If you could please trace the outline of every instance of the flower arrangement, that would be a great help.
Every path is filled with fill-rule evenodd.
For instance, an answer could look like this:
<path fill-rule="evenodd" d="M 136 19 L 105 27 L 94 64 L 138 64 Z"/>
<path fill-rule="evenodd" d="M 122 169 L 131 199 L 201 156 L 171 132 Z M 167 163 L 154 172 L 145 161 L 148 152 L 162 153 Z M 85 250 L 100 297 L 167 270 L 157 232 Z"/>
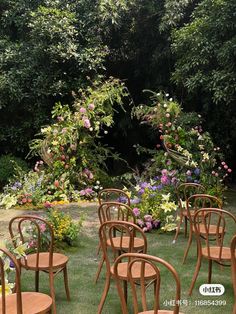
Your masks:
<path fill-rule="evenodd" d="M 140 182 L 135 186 L 134 190 L 131 195 L 131 202 L 133 209 L 134 214 L 137 218 L 137 224 L 142 228 L 144 232 L 150 231 L 153 229 L 159 229 L 164 232 L 168 232 L 174 230 L 176 227 L 176 214 L 177 206 L 175 202 L 175 187 L 178 181 L 176 177 L 176 171 L 168 171 L 167 169 L 163 169 L 160 171 L 160 175 L 153 178 L 148 181 Z"/>
<path fill-rule="evenodd" d="M 204 132 L 201 125 L 202 121 L 202 117 L 196 113 L 187 113 L 183 112 L 179 104 L 169 97 L 169 94 L 161 93 L 152 93 L 151 99 L 152 103 L 146 107 L 142 105 L 135 108 L 133 112 L 143 123 L 147 123 L 154 129 L 159 131 L 160 143 L 157 144 L 155 150 L 145 150 L 150 153 L 151 157 L 144 175 L 153 176 L 158 168 L 165 167 L 168 159 L 171 166 L 167 169 L 174 169 L 178 170 L 178 179 L 183 182 L 195 182 L 200 183 L 207 187 L 209 193 L 221 197 L 225 187 L 225 180 L 232 171 L 229 166 L 225 163 L 224 158 L 219 147 L 215 146 L 208 132 Z M 140 147 L 136 147 L 138 148 L 140 152 Z"/>

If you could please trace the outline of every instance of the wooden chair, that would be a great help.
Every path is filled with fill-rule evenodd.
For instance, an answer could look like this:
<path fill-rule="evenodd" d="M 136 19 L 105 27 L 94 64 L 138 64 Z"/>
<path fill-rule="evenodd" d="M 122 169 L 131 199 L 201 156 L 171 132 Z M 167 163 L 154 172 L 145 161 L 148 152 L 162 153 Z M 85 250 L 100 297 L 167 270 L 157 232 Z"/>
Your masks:
<path fill-rule="evenodd" d="M 189 221 L 190 225 L 190 228 L 188 241 L 187 246 L 185 250 L 183 261 L 183 265 L 185 263 L 188 253 L 190 247 L 192 242 L 193 233 L 194 233 L 193 221 L 193 217 L 196 211 L 202 208 L 222 208 L 223 202 L 219 198 L 206 194 L 196 194 L 191 196 L 187 199 L 186 204 L 187 217 Z M 209 228 L 209 233 L 212 237 L 216 234 L 217 226 L 213 225 L 212 224 Z M 205 230 L 204 231 L 204 226 L 200 227 L 200 232 L 202 236 L 204 236 Z M 219 230 L 220 232 L 223 230 Z"/>
<path fill-rule="evenodd" d="M 169 263 L 162 259 L 157 257 L 145 254 L 135 253 L 126 253 L 119 256 L 116 260 L 114 264 L 114 275 L 116 282 L 117 288 L 121 303 L 122 309 L 122 314 L 129 314 L 126 301 L 121 287 L 121 282 L 123 278 L 120 274 L 119 268 L 126 260 L 128 271 L 128 280 L 130 284 L 131 288 L 133 303 L 133 313 L 136 314 L 140 313 L 145 314 L 176 314 L 180 313 L 179 311 L 180 297 L 181 290 L 179 277 L 175 269 Z M 175 285 L 174 310 L 160 310 L 160 302 L 159 298 L 160 290 L 161 276 L 161 272 L 167 270 L 171 273 L 173 281 Z M 148 310 L 148 306 L 147 289 L 152 283 L 154 287 L 154 300 L 152 310 Z M 138 287 L 140 287 L 141 302 L 139 302 L 138 295 Z M 150 278 L 147 276 L 147 272 L 151 274 Z M 162 270 L 157 266 L 164 266 Z M 139 305 L 140 303 L 141 311 L 139 311 Z"/>
<path fill-rule="evenodd" d="M 204 193 L 205 192 L 205 188 L 201 185 L 196 183 L 183 183 L 179 185 L 178 185 L 176 189 L 176 193 L 178 201 L 179 211 L 179 220 L 178 225 L 176 229 L 176 233 L 174 238 L 173 243 L 175 243 L 178 237 L 180 229 L 180 227 L 184 218 L 184 223 L 185 227 L 184 232 L 185 238 L 187 235 L 187 226 L 188 218 L 187 214 L 186 205 L 185 205 L 187 200 L 191 195 L 196 194 Z"/>
<path fill-rule="evenodd" d="M 130 206 L 130 198 L 127 193 L 122 190 L 113 188 L 102 189 L 98 194 L 98 198 L 99 204 L 100 205 L 105 202 L 115 202 L 124 203 Z"/>
<path fill-rule="evenodd" d="M 52 302 L 52 298 L 48 295 L 37 292 L 21 292 L 20 272 L 20 268 L 16 259 L 10 252 L 5 249 L 0 249 L 1 254 L 0 257 L 0 272 L 1 286 L 0 311 L 1 314 L 44 314 L 51 312 Z M 7 283 L 5 274 L 4 269 L 4 265 L 7 258 L 9 263 L 10 261 L 14 264 L 15 272 L 15 282 L 14 293 L 6 295 L 6 283 Z"/>
<path fill-rule="evenodd" d="M 144 233 L 141 228 L 134 224 L 130 222 L 120 221 L 107 221 L 102 224 L 99 229 L 99 234 L 100 242 L 102 246 L 103 255 L 105 259 L 106 267 L 106 279 L 104 288 L 100 302 L 98 308 L 98 314 L 101 313 L 109 290 L 111 277 L 112 279 L 114 275 L 114 270 L 113 263 L 118 255 L 124 252 L 134 252 L 137 248 L 137 246 L 134 250 L 134 238 L 139 239 L 140 243 L 140 248 L 145 254 L 147 250 L 147 242 L 146 237 Z M 124 263 L 120 263 L 118 272 L 122 279 L 124 283 L 124 291 L 125 299 L 127 299 L 127 270 L 128 262 Z M 114 233 L 118 228 L 119 232 L 120 230 L 118 240 L 114 237 Z M 152 272 L 147 271 L 146 275 L 151 277 Z"/>
<path fill-rule="evenodd" d="M 136 222 L 136 218 L 134 214 L 132 209 L 126 204 L 121 203 L 117 202 L 106 202 L 108 203 L 103 203 L 99 206 L 98 211 L 98 215 L 100 223 L 100 225 L 107 221 L 115 220 L 124 221 L 129 221 L 134 223 L 135 224 Z M 99 264 L 95 279 L 95 283 L 97 283 L 99 277 L 101 272 L 101 270 L 105 260 L 104 256 L 103 256 Z M 134 239 L 134 247 L 135 247 L 139 248 L 140 246 L 139 239 L 137 243 L 136 244 L 136 239 Z M 118 232 L 119 234 L 119 230 L 114 230 L 114 233 Z M 119 239 L 117 235 L 116 236 L 116 240 L 118 240 Z M 99 247 L 101 247 L 101 244 L 99 244 Z"/>
<path fill-rule="evenodd" d="M 194 216 L 193 221 L 194 228 L 197 241 L 198 254 L 196 267 L 191 284 L 189 291 L 189 295 L 191 295 L 195 283 L 201 266 L 201 262 L 203 258 L 208 259 L 208 283 L 211 283 L 212 269 L 212 263 L 213 261 L 223 266 L 230 266 L 231 260 L 231 255 L 230 246 L 225 246 L 225 236 L 226 218 L 228 224 L 230 220 L 236 225 L 236 217 L 229 212 L 221 209 L 215 208 L 205 208 L 197 211 Z M 210 228 L 211 225 L 216 225 L 216 232 L 214 236 L 215 241 L 213 242 L 211 237 Z M 202 236 L 202 232 L 203 228 L 205 230 L 203 238 Z"/>
<path fill-rule="evenodd" d="M 232 277 L 234 293 L 234 302 L 233 313 L 231 314 L 236 314 L 236 234 L 235 234 L 231 241 L 231 247 L 230 245 L 231 251 L 231 265 Z"/>
<path fill-rule="evenodd" d="M 53 302 L 53 313 L 56 313 L 55 295 L 54 284 L 54 278 L 59 272 L 63 271 L 64 277 L 64 283 L 68 302 L 70 299 L 70 295 L 68 282 L 67 267 L 68 257 L 63 254 L 53 252 L 54 244 L 54 235 L 53 230 L 51 226 L 47 221 L 40 217 L 27 215 L 25 216 L 18 216 L 11 219 L 9 223 L 9 231 L 14 245 L 16 246 L 15 240 L 17 233 L 24 244 L 26 241 L 23 230 L 25 225 L 30 224 L 34 229 L 36 233 L 36 237 L 32 239 L 35 243 L 35 253 L 26 254 L 28 255 L 20 259 L 19 263 L 21 268 L 23 268 L 27 270 L 31 270 L 35 272 L 35 290 L 39 292 L 39 272 L 41 271 L 45 272 L 49 274 L 50 292 Z M 48 235 L 47 240 L 48 238 L 48 250 L 44 251 L 42 246 L 44 237 L 43 236 L 44 231 L 45 227 Z"/>

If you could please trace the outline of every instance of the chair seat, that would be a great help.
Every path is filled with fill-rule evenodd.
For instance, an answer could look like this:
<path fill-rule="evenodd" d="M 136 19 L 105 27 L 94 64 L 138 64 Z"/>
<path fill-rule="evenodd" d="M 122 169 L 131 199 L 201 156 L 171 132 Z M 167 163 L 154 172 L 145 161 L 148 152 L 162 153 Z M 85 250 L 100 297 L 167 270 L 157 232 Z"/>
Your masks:
<path fill-rule="evenodd" d="M 122 237 L 114 237 L 113 240 L 113 244 L 116 250 L 122 248 L 124 250 L 128 250 L 129 248 L 130 241 L 130 237 L 125 237 L 126 236 Z M 139 250 L 143 249 L 144 245 L 144 240 L 140 238 L 136 237 L 134 237 L 134 242 L 133 247 L 135 250 Z M 107 245 L 110 246 L 111 246 L 111 242 L 109 238 L 107 241 Z"/>
<path fill-rule="evenodd" d="M 52 298 L 48 295 L 36 292 L 23 292 L 21 293 L 22 297 L 22 304 L 23 314 L 40 314 L 47 313 L 50 309 L 52 305 Z M 6 296 L 6 313 L 9 314 L 17 314 L 16 293 Z M 2 302 L 0 302 L 0 313 L 2 313 Z"/>
<path fill-rule="evenodd" d="M 158 310 L 158 314 L 174 314 L 174 311 L 166 310 Z M 150 311 L 139 312 L 138 314 L 154 314 L 154 310 L 150 310 Z M 179 312 L 179 314 L 184 314 L 180 312 Z"/>
<path fill-rule="evenodd" d="M 213 260 L 218 260 L 219 262 L 220 258 L 219 260 L 220 247 L 211 247 L 209 248 L 210 252 L 210 258 Z M 231 260 L 231 252 L 229 247 L 223 247 L 222 249 L 221 260 Z M 208 251 L 206 247 L 205 247 L 203 248 L 202 249 L 202 255 L 207 258 L 208 258 Z M 236 252 L 235 253 L 236 255 Z"/>
<path fill-rule="evenodd" d="M 118 278 L 119 276 L 121 280 L 127 280 L 128 266 L 128 262 L 123 262 L 118 264 L 118 269 L 117 267 L 118 274 Z M 132 276 L 134 279 L 139 279 L 141 275 L 141 262 L 136 262 L 132 267 Z M 145 271 L 144 275 L 147 280 L 149 280 L 155 277 L 156 275 L 155 271 L 154 271 L 153 267 L 148 264 L 145 264 Z M 111 266 L 111 274 L 114 275 L 114 268 L 115 267 Z"/>
<path fill-rule="evenodd" d="M 217 226 L 215 225 L 210 225 L 209 228 L 208 234 L 211 235 L 216 235 L 217 231 Z M 206 234 L 206 230 L 204 225 L 202 224 L 200 224 L 199 227 L 199 232 L 202 234 Z M 223 228 L 221 227 L 219 227 L 219 229 L 218 233 L 221 234 L 223 233 Z"/>
<path fill-rule="evenodd" d="M 66 255 L 58 253 L 53 253 L 53 269 L 57 269 L 65 266 L 68 261 L 68 257 Z M 31 254 L 27 255 L 27 265 L 24 258 L 21 259 L 21 264 L 23 268 L 35 270 L 37 269 L 36 264 L 37 254 L 35 253 L 33 254 Z M 47 252 L 41 252 L 43 253 L 39 253 L 39 269 L 44 270 L 48 270 L 49 268 L 49 253 Z"/>

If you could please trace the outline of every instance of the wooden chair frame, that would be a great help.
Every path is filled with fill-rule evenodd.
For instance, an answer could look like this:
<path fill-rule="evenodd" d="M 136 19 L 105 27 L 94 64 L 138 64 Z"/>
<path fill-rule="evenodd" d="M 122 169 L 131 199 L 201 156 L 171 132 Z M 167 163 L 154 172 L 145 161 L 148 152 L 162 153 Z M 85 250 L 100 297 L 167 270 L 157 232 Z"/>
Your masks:
<path fill-rule="evenodd" d="M 36 216 L 28 215 L 24 215 L 20 216 L 17 216 L 11 219 L 9 223 L 9 230 L 11 238 L 15 247 L 17 246 L 14 240 L 16 236 L 14 229 L 15 225 L 17 228 L 17 232 L 23 244 L 25 240 L 22 230 L 23 223 L 29 222 L 34 225 L 37 231 L 37 237 L 36 241 L 37 245 L 35 249 L 37 253 L 29 254 L 25 257 L 22 257 L 19 261 L 20 268 L 25 268 L 26 270 L 30 270 L 35 271 L 35 290 L 39 292 L 39 272 L 41 271 L 45 272 L 49 274 L 50 292 L 53 302 L 53 313 L 56 313 L 55 293 L 54 284 L 54 277 L 59 273 L 63 271 L 65 289 L 68 302 L 70 300 L 70 296 L 68 280 L 67 265 L 68 259 L 65 255 L 53 252 L 54 246 L 54 234 L 52 226 L 44 219 L 40 217 Z M 47 253 L 41 251 L 42 247 L 41 246 L 42 235 L 41 237 L 40 223 L 45 224 L 50 235 L 49 248 Z M 59 258 L 63 261 L 56 266 L 55 267 L 54 263 L 57 258 Z M 32 257 L 35 264 L 29 266 L 29 259 Z M 45 258 L 44 266 L 40 266 L 40 261 Z"/>
<path fill-rule="evenodd" d="M 214 196 L 206 194 L 194 194 L 187 199 L 186 204 L 187 217 L 189 221 L 190 227 L 189 235 L 188 240 L 187 246 L 185 250 L 183 260 L 183 265 L 185 262 L 188 254 L 192 241 L 194 231 L 193 222 L 193 217 L 197 210 L 201 209 L 202 208 L 222 208 L 223 202 L 218 198 Z M 212 225 L 209 231 L 212 235 L 213 237 L 215 230 L 216 226 Z M 201 235 L 204 236 L 204 234 Z"/>
<path fill-rule="evenodd" d="M 0 276 L 2 288 L 1 303 L 2 314 L 9 314 L 9 310 L 12 313 L 22 314 L 25 313 L 25 306 L 27 301 L 32 300 L 34 303 L 34 309 L 36 311 L 35 304 L 37 308 L 37 313 L 44 314 L 51 312 L 52 302 L 52 298 L 44 294 L 36 292 L 37 293 L 31 292 L 21 292 L 21 283 L 20 278 L 21 272 L 19 264 L 15 257 L 6 249 L 0 248 L 0 252 L 1 252 L 7 257 L 11 260 L 14 265 L 15 271 L 15 285 L 13 294 L 11 294 L 9 302 L 7 302 L 7 297 L 5 291 L 5 281 L 4 262 L 0 256 Z M 6 305 L 11 306 L 9 305 L 13 303 L 10 310 Z M 32 314 L 36 313 L 31 307 L 32 312 L 30 313 Z M 15 303 L 16 308 L 13 307 Z"/>
<path fill-rule="evenodd" d="M 194 194 L 199 194 L 202 190 L 203 194 L 205 192 L 205 188 L 201 184 L 193 183 L 180 183 L 176 188 L 176 193 L 178 201 L 179 211 L 179 221 L 176 229 L 176 233 L 173 242 L 174 243 L 176 242 L 179 234 L 181 224 L 182 224 L 184 218 L 184 226 L 185 226 L 184 231 L 184 235 L 186 238 L 187 234 L 187 227 L 188 219 L 187 215 L 186 208 L 183 207 L 182 202 L 183 200 L 185 203 L 190 196 Z"/>
<path fill-rule="evenodd" d="M 126 198 L 127 202 L 126 203 L 129 207 L 130 205 L 130 198 L 127 193 L 122 190 L 114 188 L 107 188 L 100 191 L 99 190 L 98 197 L 99 205 L 100 205 L 105 202 L 116 202 L 123 203 L 118 201 L 119 198 L 122 197 Z M 112 196 L 116 197 L 115 199 L 113 198 L 112 197 Z"/>
<path fill-rule="evenodd" d="M 212 271 L 212 263 L 213 261 L 223 266 L 230 266 L 231 260 L 231 256 L 230 247 L 224 247 L 224 241 L 226 222 L 225 217 L 230 218 L 236 225 L 236 217 L 231 213 L 225 210 L 220 209 L 216 208 L 204 208 L 198 210 L 195 214 L 193 220 L 194 227 L 197 243 L 198 254 L 197 258 L 197 262 L 192 280 L 189 291 L 189 295 L 191 295 L 194 286 L 201 266 L 201 262 L 203 258 L 208 259 L 208 283 L 211 283 Z M 213 221 L 216 226 L 216 232 L 214 236 L 216 245 L 212 245 L 212 241 L 211 235 L 209 231 Z M 204 237 L 202 237 L 202 228 L 205 228 Z"/>
<path fill-rule="evenodd" d="M 120 221 L 107 221 L 102 224 L 99 229 L 99 236 L 105 260 L 106 266 L 106 279 L 104 288 L 103 292 L 98 308 L 98 314 L 101 314 L 109 289 L 110 285 L 110 281 L 113 276 L 113 269 L 112 265 L 117 256 L 124 251 L 124 243 L 126 243 L 126 252 L 134 252 L 135 250 L 133 245 L 134 243 L 134 238 L 138 236 L 138 234 L 143 241 L 144 245 L 142 248 L 142 250 L 145 254 L 147 250 L 147 240 L 145 235 L 141 228 L 134 224 L 130 222 Z M 120 267 L 124 267 L 124 276 L 123 280 L 124 284 L 124 291 L 125 299 L 127 299 L 127 279 L 128 281 L 127 272 L 127 263 L 123 264 L 120 264 Z M 114 231 L 118 229 L 120 231 L 118 243 L 114 241 Z M 108 251 L 110 248 L 113 257 L 109 256 Z M 107 244 L 109 239 L 110 245 Z M 128 241 L 126 240 L 128 236 Z"/>
<path fill-rule="evenodd" d="M 136 224 L 136 217 L 133 212 L 129 205 L 123 203 L 115 202 L 105 202 L 100 205 L 98 209 L 98 215 L 100 223 L 100 225 L 107 221 L 115 220 L 124 221 L 130 221 Z M 95 278 L 95 282 L 96 284 L 98 280 L 105 260 L 104 256 L 103 256 L 99 264 L 97 272 Z M 118 230 L 114 230 L 114 237 L 116 233 L 116 231 L 120 231 Z M 116 213 L 115 214 L 113 218 L 112 213 Z M 101 244 L 99 244 L 99 248 L 101 248 Z"/>
<path fill-rule="evenodd" d="M 128 280 L 131 286 L 132 297 L 133 301 L 134 314 L 139 314 L 139 304 L 137 294 L 137 289 L 139 285 L 141 293 L 142 313 L 148 311 L 146 294 L 147 286 L 153 283 L 154 285 L 154 303 L 153 314 L 166 313 L 179 314 L 180 295 L 181 291 L 180 280 L 178 275 L 175 269 L 169 263 L 162 259 L 157 257 L 145 254 L 137 253 L 126 253 L 119 256 L 116 260 L 114 264 L 114 275 L 118 292 L 120 298 L 122 309 L 122 314 L 128 314 L 127 304 L 120 284 L 121 280 L 118 272 L 118 268 L 120 263 L 124 262 L 124 260 L 128 260 Z M 160 292 L 161 272 L 158 267 L 158 263 L 162 265 L 172 274 L 174 281 L 176 285 L 175 298 L 174 297 L 175 302 L 174 311 L 168 311 L 166 310 L 162 312 L 160 309 L 160 305 L 159 296 Z M 154 274 L 148 282 L 145 276 L 145 269 L 152 268 Z M 135 271 L 136 265 L 139 265 L 140 271 L 140 278 L 137 280 Z"/>

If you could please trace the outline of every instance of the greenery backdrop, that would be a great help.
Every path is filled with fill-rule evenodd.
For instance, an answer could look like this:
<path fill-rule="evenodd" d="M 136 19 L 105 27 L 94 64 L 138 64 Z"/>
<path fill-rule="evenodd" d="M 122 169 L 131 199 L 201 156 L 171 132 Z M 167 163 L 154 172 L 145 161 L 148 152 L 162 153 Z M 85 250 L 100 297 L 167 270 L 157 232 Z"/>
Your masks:
<path fill-rule="evenodd" d="M 73 92 L 78 92 L 80 88 L 90 86 L 92 81 L 102 75 L 106 77 L 110 75 L 124 79 L 136 104 L 146 101 L 142 89 L 163 90 L 177 97 L 186 111 L 194 110 L 202 114 L 205 122 L 204 129 L 211 131 L 215 142 L 226 152 L 227 162 L 233 161 L 235 157 L 235 129 L 233 125 L 235 118 L 235 92 L 236 88 L 235 75 L 235 30 L 234 15 L 236 4 L 234 0 L 200 1 L 180 0 L 145 1 L 137 0 L 122 1 L 104 0 L 78 0 L 70 1 L 42 0 L 27 1 L 23 0 L 3 0 L 0 4 L 0 72 L 0 154 L 11 153 L 20 157 L 25 157 L 29 150 L 28 143 L 40 129 L 42 125 L 50 123 L 52 106 L 57 102 L 72 105 L 74 99 Z M 135 119 L 131 120 L 129 113 L 132 107 L 127 107 L 126 113 L 119 110 L 115 117 L 116 124 L 111 134 L 102 141 L 115 146 L 134 168 L 140 159 L 134 155 L 133 144 L 139 143 L 151 147 L 156 141 L 144 125 L 139 127 Z M 128 144 L 124 150 L 124 140 Z M 111 169 L 116 167 L 110 163 Z"/>

